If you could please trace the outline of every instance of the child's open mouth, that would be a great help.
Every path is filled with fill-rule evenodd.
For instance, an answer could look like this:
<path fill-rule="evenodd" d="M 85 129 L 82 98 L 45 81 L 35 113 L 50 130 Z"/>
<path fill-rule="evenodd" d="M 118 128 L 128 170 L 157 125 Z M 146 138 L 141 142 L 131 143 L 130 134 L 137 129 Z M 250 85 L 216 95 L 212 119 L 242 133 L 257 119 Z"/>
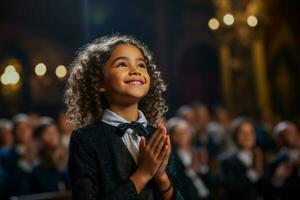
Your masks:
<path fill-rule="evenodd" d="M 144 83 L 144 81 L 142 80 L 129 80 L 124 82 L 127 84 L 132 85 L 143 85 Z"/>

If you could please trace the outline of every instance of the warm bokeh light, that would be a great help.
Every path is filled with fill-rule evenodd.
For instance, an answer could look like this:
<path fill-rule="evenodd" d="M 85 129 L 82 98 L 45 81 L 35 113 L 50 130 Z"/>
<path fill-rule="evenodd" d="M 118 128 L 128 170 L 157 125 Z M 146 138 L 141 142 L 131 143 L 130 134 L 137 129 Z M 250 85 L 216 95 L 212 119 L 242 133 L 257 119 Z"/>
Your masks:
<path fill-rule="evenodd" d="M 220 24 L 218 20 L 215 18 L 211 18 L 208 23 L 209 28 L 212 30 L 217 30 L 218 29 Z"/>
<path fill-rule="evenodd" d="M 19 82 L 20 78 L 20 77 L 19 73 L 14 70 L 13 71 L 9 71 L 14 68 L 5 68 L 10 70 L 5 70 L 5 71 L 1 76 L 1 83 L 5 85 L 12 84 L 17 84 Z"/>
<path fill-rule="evenodd" d="M 235 19 L 234 18 L 232 14 L 228 13 L 226 14 L 225 14 L 223 18 L 223 22 L 227 25 L 228 25 L 228 26 L 233 24 Z"/>
<path fill-rule="evenodd" d="M 57 67 L 55 71 L 56 76 L 59 78 L 64 78 L 66 76 L 67 72 L 67 70 L 65 66 L 64 65 L 61 65 L 57 66 Z"/>
<path fill-rule="evenodd" d="M 41 76 L 45 75 L 45 74 L 47 70 L 47 68 L 45 64 L 44 63 L 40 63 L 36 65 L 35 68 L 35 73 L 37 76 Z"/>
<path fill-rule="evenodd" d="M 5 69 L 4 73 L 9 73 L 17 71 L 16 70 L 16 68 L 12 65 L 8 65 Z"/>
<path fill-rule="evenodd" d="M 258 22 L 258 21 L 257 17 L 256 17 L 252 15 L 247 18 L 247 23 L 250 27 L 254 27 L 257 26 Z"/>

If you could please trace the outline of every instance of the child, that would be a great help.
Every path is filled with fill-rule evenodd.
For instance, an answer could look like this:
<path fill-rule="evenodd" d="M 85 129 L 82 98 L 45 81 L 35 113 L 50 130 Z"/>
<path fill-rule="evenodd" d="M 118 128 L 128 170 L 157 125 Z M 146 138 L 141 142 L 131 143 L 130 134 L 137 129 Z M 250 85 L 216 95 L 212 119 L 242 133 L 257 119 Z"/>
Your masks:
<path fill-rule="evenodd" d="M 102 199 L 182 199 L 175 176 L 174 158 L 171 154 L 169 135 L 167 136 L 165 127 L 159 126 L 156 130 L 151 125 L 155 126 L 167 109 L 162 94 L 165 90 L 165 85 L 154 63 L 150 52 L 146 46 L 132 36 L 114 35 L 103 37 L 86 46 L 82 49 L 72 65 L 73 68 L 69 78 L 66 93 L 67 114 L 77 129 L 73 132 L 70 140 L 69 171 L 71 179 L 73 199 L 87 200 Z"/>

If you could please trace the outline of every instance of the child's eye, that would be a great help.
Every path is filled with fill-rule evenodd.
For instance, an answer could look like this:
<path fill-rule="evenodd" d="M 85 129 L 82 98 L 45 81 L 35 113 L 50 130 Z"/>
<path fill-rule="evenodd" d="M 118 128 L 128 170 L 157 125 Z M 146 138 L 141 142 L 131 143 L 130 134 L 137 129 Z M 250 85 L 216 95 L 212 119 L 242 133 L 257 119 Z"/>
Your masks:
<path fill-rule="evenodd" d="M 146 64 L 144 63 L 140 63 L 138 66 L 142 68 L 146 68 Z"/>
<path fill-rule="evenodd" d="M 122 62 L 118 64 L 117 63 L 117 67 L 126 67 L 126 64 L 123 62 Z"/>

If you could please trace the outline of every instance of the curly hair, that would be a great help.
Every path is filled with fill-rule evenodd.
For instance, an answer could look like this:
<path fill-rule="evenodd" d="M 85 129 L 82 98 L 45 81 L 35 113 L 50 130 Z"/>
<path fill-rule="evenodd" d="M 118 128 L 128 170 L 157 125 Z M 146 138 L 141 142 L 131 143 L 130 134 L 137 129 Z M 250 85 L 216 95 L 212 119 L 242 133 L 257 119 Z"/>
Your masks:
<path fill-rule="evenodd" d="M 67 115 L 74 128 L 79 128 L 95 122 L 101 120 L 104 109 L 108 107 L 107 101 L 103 93 L 98 91 L 99 85 L 104 82 L 103 68 L 107 61 L 110 57 L 113 50 L 120 44 L 128 44 L 136 46 L 142 53 L 146 62 L 147 68 L 150 78 L 150 88 L 148 93 L 140 100 L 138 107 L 145 115 L 150 125 L 155 126 L 167 111 L 167 107 L 162 93 L 166 91 L 166 85 L 161 77 L 161 73 L 157 68 L 154 62 L 152 54 L 146 45 L 132 36 L 117 34 L 106 36 L 99 38 L 79 49 L 76 57 L 70 66 L 71 70 L 66 86 L 65 97 L 65 103 L 67 107 Z"/>

